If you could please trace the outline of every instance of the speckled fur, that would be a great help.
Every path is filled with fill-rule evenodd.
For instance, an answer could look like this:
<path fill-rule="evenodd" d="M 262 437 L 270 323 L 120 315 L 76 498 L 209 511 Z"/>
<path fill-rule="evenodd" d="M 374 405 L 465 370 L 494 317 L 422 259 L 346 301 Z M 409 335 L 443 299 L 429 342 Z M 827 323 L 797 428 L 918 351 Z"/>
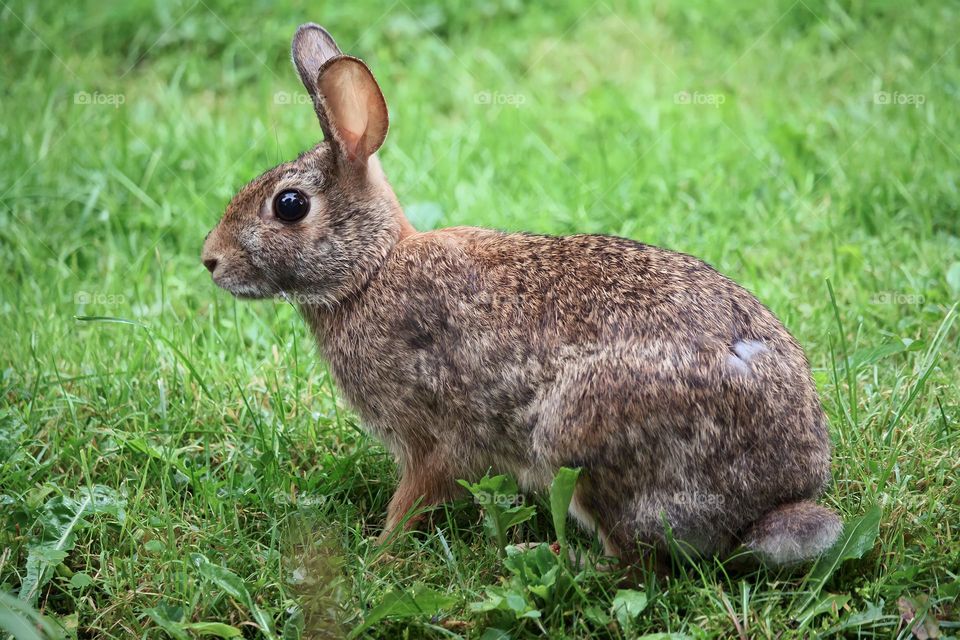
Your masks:
<path fill-rule="evenodd" d="M 370 147 L 358 160 L 345 152 L 342 117 L 330 112 L 316 76 L 338 67 L 339 50 L 317 26 L 304 25 L 295 38 L 294 57 L 304 83 L 314 97 L 327 140 L 293 161 L 267 172 L 240 191 L 204 245 L 204 261 L 215 260 L 214 279 L 221 286 L 245 298 L 284 294 L 298 301 L 343 394 L 368 429 L 388 447 L 400 466 L 401 481 L 388 512 L 385 535 L 392 531 L 411 508 L 444 502 L 458 493 L 456 478 L 476 478 L 489 470 L 513 473 L 527 490 L 543 489 L 560 465 L 583 468 L 571 513 L 587 527 L 598 531 L 609 553 L 634 561 L 639 543 L 662 545 L 666 528 L 701 553 L 723 553 L 743 542 L 772 564 L 807 559 L 830 545 L 840 529 L 837 515 L 812 503 L 829 480 L 830 447 L 826 423 L 802 349 L 782 325 L 755 297 L 696 258 L 617 237 L 590 235 L 555 237 L 463 227 L 418 233 L 407 223 Z M 311 195 L 311 211 L 301 223 L 282 223 L 272 215 L 272 196 L 293 185 Z M 362 139 L 382 140 L 374 114 Z M 778 555 L 784 540 L 797 543 L 789 553 Z"/>

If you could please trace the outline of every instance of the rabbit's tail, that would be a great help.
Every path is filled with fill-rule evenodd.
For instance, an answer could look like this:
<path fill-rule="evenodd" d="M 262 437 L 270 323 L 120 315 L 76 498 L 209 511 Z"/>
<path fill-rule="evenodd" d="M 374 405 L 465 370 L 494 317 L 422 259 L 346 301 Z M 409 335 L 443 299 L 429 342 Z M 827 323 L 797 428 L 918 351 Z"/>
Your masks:
<path fill-rule="evenodd" d="M 764 564 L 776 566 L 786 566 L 814 559 L 827 550 L 835 543 L 842 529 L 842 522 L 836 513 L 811 501 L 799 501 L 780 506 L 763 516 L 749 528 L 744 539 L 745 546 L 754 552 Z"/>

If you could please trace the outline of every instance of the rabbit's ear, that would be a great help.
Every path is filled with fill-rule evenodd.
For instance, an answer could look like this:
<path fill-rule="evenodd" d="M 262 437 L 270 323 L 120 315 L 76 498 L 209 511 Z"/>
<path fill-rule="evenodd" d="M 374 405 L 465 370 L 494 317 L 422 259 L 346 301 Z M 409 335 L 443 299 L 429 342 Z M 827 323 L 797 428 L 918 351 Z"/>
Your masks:
<path fill-rule="evenodd" d="M 388 127 L 388 116 L 386 104 L 380 89 L 369 68 L 359 59 L 349 56 L 340 56 L 327 61 L 321 68 L 317 78 L 317 87 L 319 98 L 318 111 L 325 134 L 334 143 L 340 156 L 351 163 L 365 164 L 368 158 L 377 151 L 385 139 Z"/>
<path fill-rule="evenodd" d="M 292 58 L 301 80 L 316 103 L 316 81 L 321 66 L 330 59 L 342 55 L 342 52 L 330 34 L 322 27 L 313 23 L 308 23 L 300 26 L 295 33 L 292 44 Z"/>
<path fill-rule="evenodd" d="M 292 40 L 292 59 L 299 76 L 310 96 L 326 138 L 330 140 L 331 134 L 320 106 L 320 100 L 318 95 L 317 80 L 320 68 L 329 60 L 343 54 L 330 34 L 322 27 L 312 22 L 299 26 Z"/>

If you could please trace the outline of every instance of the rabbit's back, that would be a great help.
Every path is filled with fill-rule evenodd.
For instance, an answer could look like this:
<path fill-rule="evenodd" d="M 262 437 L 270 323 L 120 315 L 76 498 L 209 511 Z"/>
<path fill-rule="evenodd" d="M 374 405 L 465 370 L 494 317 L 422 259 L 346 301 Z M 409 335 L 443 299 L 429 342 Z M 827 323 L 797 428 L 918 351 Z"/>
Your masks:
<path fill-rule="evenodd" d="M 817 494 L 828 476 L 829 448 L 824 420 L 803 352 L 783 326 L 756 298 L 696 258 L 615 237 L 586 235 L 554 237 L 459 228 L 415 235 L 401 242 L 362 294 L 328 318 L 314 321 L 340 387 L 370 427 L 403 462 L 428 451 L 442 451 L 461 478 L 493 468 L 513 472 L 528 486 L 542 485 L 558 465 L 583 466 L 616 503 L 678 513 L 678 520 L 703 517 L 733 530 L 750 522 L 778 502 Z"/>

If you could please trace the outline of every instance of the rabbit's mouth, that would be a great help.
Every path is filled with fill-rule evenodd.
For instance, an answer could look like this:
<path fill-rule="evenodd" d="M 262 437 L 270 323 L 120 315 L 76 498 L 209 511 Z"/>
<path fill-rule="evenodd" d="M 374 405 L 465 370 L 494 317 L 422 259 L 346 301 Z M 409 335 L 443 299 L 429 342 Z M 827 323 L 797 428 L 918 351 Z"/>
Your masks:
<path fill-rule="evenodd" d="M 267 289 L 259 286 L 246 283 L 236 283 L 228 282 L 226 283 L 216 283 L 221 287 L 239 299 L 244 299 L 248 300 L 269 298 L 280 295 L 282 292 Z"/>
<path fill-rule="evenodd" d="M 244 259 L 237 259 L 236 253 L 223 253 L 211 250 L 208 246 L 209 242 L 209 237 L 201 257 L 202 263 L 210 273 L 211 278 L 216 285 L 240 299 L 259 299 L 271 297 L 281 294 L 283 286 L 261 268 Z"/>
<path fill-rule="evenodd" d="M 255 289 L 245 288 L 229 288 L 228 291 L 238 299 L 252 300 L 272 297 L 271 294 L 265 294 Z"/>
<path fill-rule="evenodd" d="M 212 274 L 212 279 L 217 286 L 227 291 L 239 299 L 261 299 L 281 295 L 282 291 L 278 288 L 265 286 L 260 282 L 237 278 L 236 275 L 229 272 L 221 272 L 222 267 Z"/>

